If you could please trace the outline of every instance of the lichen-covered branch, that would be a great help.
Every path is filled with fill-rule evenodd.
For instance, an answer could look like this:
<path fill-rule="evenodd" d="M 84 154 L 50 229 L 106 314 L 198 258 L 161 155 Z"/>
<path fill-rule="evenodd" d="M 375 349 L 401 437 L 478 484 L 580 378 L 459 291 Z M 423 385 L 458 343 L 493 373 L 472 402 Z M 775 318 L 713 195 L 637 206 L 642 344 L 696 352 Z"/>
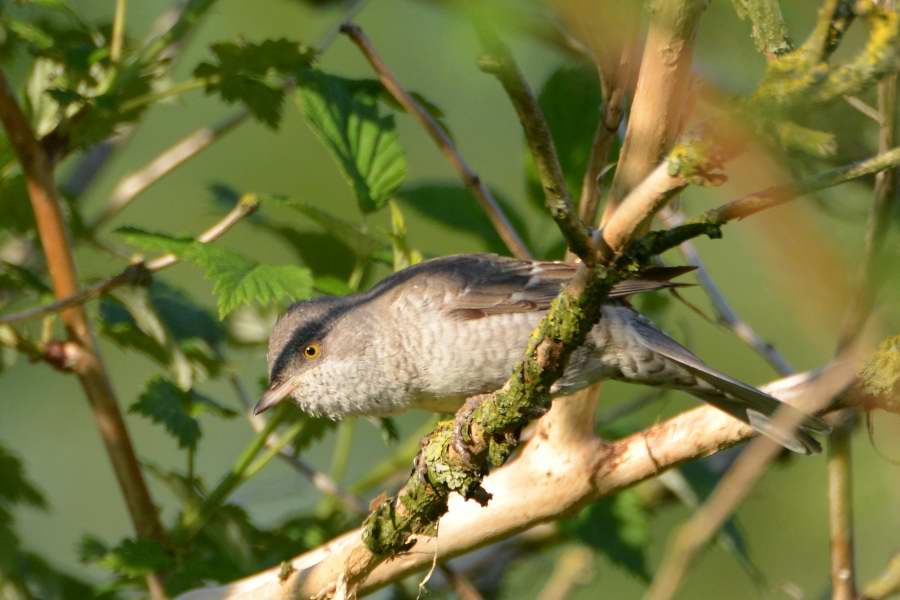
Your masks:
<path fill-rule="evenodd" d="M 100 297 L 114 289 L 126 285 L 137 285 L 147 282 L 152 274 L 168 267 L 179 261 L 175 254 L 166 254 L 146 263 L 136 263 L 128 266 L 116 275 L 45 305 L 26 309 L 19 312 L 0 316 L 0 323 L 9 323 L 36 318 L 68 309 Z M 241 198 L 235 207 L 218 222 L 199 235 L 196 240 L 202 243 L 209 243 L 219 238 L 239 221 L 252 213 L 258 208 L 259 200 L 254 194 L 247 194 Z"/>
<path fill-rule="evenodd" d="M 508 47 L 484 24 L 476 21 L 476 29 L 485 53 L 478 62 L 481 69 L 496 76 L 509 97 L 518 115 L 545 194 L 546 206 L 566 239 L 569 249 L 586 263 L 593 264 L 594 258 L 587 229 L 581 221 L 572 205 L 552 137 L 544 116 L 526 80 L 516 64 Z"/>
<path fill-rule="evenodd" d="M 660 162 L 669 151 L 682 130 L 691 105 L 690 96 L 693 45 L 700 17 L 708 4 L 708 0 L 656 0 L 650 4 L 652 14 L 625 137 L 611 188 L 606 200 L 603 221 L 607 222 L 622 201 Z"/>
<path fill-rule="evenodd" d="M 360 49 L 389 93 L 420 123 L 473 194 L 511 253 L 520 259 L 531 259 L 531 253 L 488 188 L 459 152 L 454 143 L 442 126 L 405 90 L 378 54 L 370 41 L 359 26 L 346 22 L 341 28 L 341 32 L 347 35 Z"/>
<path fill-rule="evenodd" d="M 62 315 L 70 339 L 80 346 L 86 359 L 76 373 L 91 406 L 97 427 L 110 459 L 136 532 L 139 536 L 164 542 L 165 534 L 137 461 L 130 437 L 97 347 L 90 323 L 82 307 L 74 306 L 63 310 Z M 66 226 L 62 215 L 51 162 L 32 130 L 4 74 L 0 70 L 0 118 L 26 179 L 26 185 L 55 294 L 60 299 L 77 293 L 79 284 Z M 158 575 L 151 573 L 146 579 L 153 598 L 165 598 L 165 591 Z"/>
<path fill-rule="evenodd" d="M 792 50 L 792 46 L 780 7 L 779 0 L 733 0 L 736 12 L 742 18 L 748 18 L 752 25 L 752 36 L 758 50 L 771 59 Z"/>

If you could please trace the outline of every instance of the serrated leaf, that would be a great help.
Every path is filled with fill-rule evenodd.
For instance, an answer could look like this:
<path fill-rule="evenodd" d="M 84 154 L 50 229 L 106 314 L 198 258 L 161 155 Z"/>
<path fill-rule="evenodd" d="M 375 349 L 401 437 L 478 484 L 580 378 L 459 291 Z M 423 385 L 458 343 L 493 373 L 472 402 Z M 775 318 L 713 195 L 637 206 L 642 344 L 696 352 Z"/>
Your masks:
<path fill-rule="evenodd" d="M 255 43 L 245 41 L 216 43 L 209 46 L 217 61 L 199 63 L 194 72 L 194 76 L 206 81 L 206 94 L 217 93 L 228 103 L 242 102 L 253 116 L 273 129 L 277 127 L 281 120 L 284 98 L 284 76 L 292 76 L 310 65 L 315 55 L 313 50 L 297 42 L 281 38 Z"/>
<path fill-rule="evenodd" d="M 446 227 L 452 228 L 458 235 L 475 238 L 484 250 L 502 254 L 508 254 L 508 250 L 493 226 L 468 189 L 458 185 L 440 182 L 433 182 L 402 188 L 396 195 L 402 204 Z M 508 200 L 494 191 L 495 197 L 514 227 L 525 239 L 527 246 L 527 230 L 521 217 Z"/>
<path fill-rule="evenodd" d="M 195 449 L 198 441 L 201 436 L 201 431 L 198 421 L 191 415 L 190 410 L 193 400 L 191 392 L 185 392 L 173 383 L 161 377 L 155 377 L 149 381 L 144 391 L 136 402 L 129 407 L 129 413 L 146 416 L 156 423 L 162 424 L 168 433 L 174 437 L 180 448 Z"/>
<path fill-rule="evenodd" d="M 304 422 L 303 428 L 293 441 L 292 445 L 295 452 L 300 453 L 307 449 L 314 443 L 324 437 L 326 433 L 336 427 L 337 423 L 333 420 L 321 417 L 314 417 L 292 409 L 294 419 L 302 419 Z"/>
<path fill-rule="evenodd" d="M 612 563 L 624 568 L 627 572 L 644 581 L 650 581 L 646 551 L 649 540 L 649 515 L 641 499 L 634 490 L 625 490 L 612 497 L 603 498 L 582 510 L 576 518 L 563 521 L 560 526 L 566 534 L 592 547 L 609 558 Z"/>
<path fill-rule="evenodd" d="M 283 298 L 294 300 L 310 297 L 314 281 L 308 269 L 293 265 L 270 265 L 260 264 L 237 253 L 211 244 L 203 244 L 187 238 L 174 238 L 163 234 L 147 232 L 134 228 L 122 228 L 118 230 L 130 244 L 149 251 L 170 252 L 203 268 L 205 277 L 213 282 L 213 291 L 217 295 L 220 320 L 243 303 L 255 302 L 265 305 L 276 302 Z"/>
<path fill-rule="evenodd" d="M 127 538 L 112 548 L 108 548 L 96 538 L 87 537 L 82 540 L 81 547 L 81 556 L 83 561 L 99 564 L 119 575 L 127 577 L 139 577 L 155 571 L 162 571 L 169 568 L 173 565 L 173 560 L 162 546 L 158 542 L 144 538 Z"/>
<path fill-rule="evenodd" d="M 346 79 L 316 71 L 306 71 L 298 77 L 297 101 L 310 127 L 332 154 L 354 191 L 360 210 L 365 214 L 381 209 L 406 177 L 406 159 L 399 142 L 393 115 L 383 114 L 378 104 L 378 97 L 369 83 Z"/>
<path fill-rule="evenodd" d="M 585 66 L 563 66 L 553 72 L 544 84 L 539 94 L 538 102 L 545 116 L 551 132 L 569 192 L 572 198 L 579 198 L 582 179 L 586 168 L 595 129 L 599 120 L 601 100 L 599 83 L 595 69 Z M 544 195 L 531 155 L 527 153 L 525 162 L 528 197 L 536 204 L 543 207 Z M 615 156 L 609 156 L 611 162 L 615 160 Z"/>

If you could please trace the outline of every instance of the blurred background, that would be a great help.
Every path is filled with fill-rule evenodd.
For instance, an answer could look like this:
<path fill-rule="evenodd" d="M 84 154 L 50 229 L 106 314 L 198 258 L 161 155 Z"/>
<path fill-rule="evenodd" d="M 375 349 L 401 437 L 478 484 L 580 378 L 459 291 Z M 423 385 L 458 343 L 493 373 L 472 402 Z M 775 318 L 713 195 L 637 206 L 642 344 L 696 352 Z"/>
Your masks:
<path fill-rule="evenodd" d="M 857 275 L 873 181 L 864 178 L 727 227 L 723 240 L 696 242 L 705 261 L 735 309 L 800 370 L 819 366 L 833 353 L 847 294 Z M 477 69 L 478 48 L 468 20 L 438 2 L 371 0 L 356 18 L 401 81 L 439 106 L 464 157 L 520 218 L 533 251 L 558 259 L 561 239 L 554 225 L 527 191 L 524 139 L 512 109 L 496 80 Z M 0 375 L 0 440 L 23 460 L 27 473 L 50 501 L 50 510 L 16 509 L 17 530 L 27 547 L 90 579 L 103 579 L 101 570 L 78 562 L 77 541 L 88 531 L 111 544 L 132 533 L 120 494 L 76 379 L 21 359 Z M 292 99 L 287 101 L 283 126 L 276 132 L 250 120 L 153 187 L 105 226 L 105 232 L 129 224 L 174 234 L 194 235 L 219 219 L 228 207 L 215 199 L 215 187 L 286 194 L 376 231 L 390 229 L 387 212 L 364 218 L 334 162 L 305 125 Z M 775 464 L 736 514 L 750 557 L 779 597 L 819 598 L 827 590 L 829 559 L 825 459 L 823 455 Z M 399 135 L 410 165 L 407 180 L 398 196 L 407 221 L 409 244 L 427 256 L 503 249 L 475 215 L 477 208 L 436 148 L 412 119 L 398 114 Z M 900 469 L 881 455 L 900 459 L 900 422 L 874 415 L 875 449 L 862 427 L 854 437 L 857 556 L 861 581 L 871 579 L 900 547 Z M 223 0 L 215 5 L 179 58 L 171 79 L 184 80 L 198 61 L 209 58 L 209 44 L 221 40 L 285 37 L 316 45 L 336 25 L 344 7 L 285 0 Z M 235 110 L 197 91 L 153 109 L 83 201 L 88 216 L 101 210 L 117 181 L 196 128 L 214 122 Z M 218 243 L 268 264 L 304 263 L 317 274 L 348 278 L 354 263 L 351 251 L 293 210 L 264 207 L 265 219 L 297 230 L 293 245 L 250 222 L 240 223 Z M 701 20 L 694 69 L 707 82 L 726 93 L 747 93 L 764 73 L 765 62 L 752 43 L 749 22 L 739 20 L 729 2 L 713 2 Z M 757 385 L 777 377 L 764 361 L 726 329 L 706 321 L 680 303 L 662 297 L 649 308 L 666 329 L 717 368 Z M 305 479 L 275 460 L 231 498 L 249 512 L 254 522 L 267 525 L 298 509 L 316 506 L 322 497 Z M 684 598 L 758 598 L 762 594 L 735 554 L 714 545 L 700 558 L 679 595 Z M 198 475 L 215 482 L 254 434 L 245 420 L 201 417 L 204 438 L 196 458 Z M 877 125 L 844 104 L 809 117 L 837 133 L 835 165 L 870 156 L 877 150 Z M 573 598 L 638 598 L 646 582 L 599 550 Z M 102 338 L 101 348 L 123 408 L 132 404 L 159 366 Z M 755 163 L 735 164 L 725 186 L 686 193 L 683 205 L 688 215 L 765 186 L 774 175 Z M 514 563 L 496 597 L 533 598 L 553 571 L 565 543 Z M 571 56 L 526 35 L 505 35 L 531 85 L 538 90 L 558 68 L 572 64 Z M 139 457 L 158 466 L 182 468 L 185 455 L 161 429 L 142 417 L 126 415 Z M 370 422 L 355 424 L 349 461 L 341 483 L 356 481 L 393 450 Z M 650 510 L 647 557 L 652 573 L 671 530 L 690 514 L 690 508 L 671 501 Z M 673 393 L 614 423 L 613 431 L 631 432 L 694 405 L 694 401 Z M 320 64 L 327 71 L 354 77 L 373 77 L 366 63 L 348 40 L 339 37 L 323 55 Z M 255 395 L 266 368 L 263 347 L 228 348 L 227 362 Z M 214 310 L 215 298 L 195 267 L 181 264 L 162 273 L 161 280 L 183 289 Z M 880 298 L 884 333 L 900 332 L 900 276 L 888 271 Z M 140 40 L 168 1 L 143 0 L 128 4 L 127 33 Z M 802 39 L 814 24 L 817 2 L 784 2 L 785 18 L 795 39 Z M 77 255 L 82 281 L 110 276 L 121 267 L 87 246 Z M 647 393 L 645 389 L 617 384 L 603 386 L 600 413 Z M 303 457 L 326 472 L 330 469 L 335 441 L 332 430 Z M 113 1 L 73 1 L 71 5 L 88 20 L 111 21 Z M 238 411 L 243 409 L 225 380 L 201 383 L 199 390 Z M 168 522 L 178 506 L 169 490 L 150 479 L 151 490 Z M 829 163 L 773 157 L 778 166 L 800 173 L 820 170 Z M 865 29 L 857 25 L 837 58 L 850 57 L 864 39 Z M 398 418 L 401 437 L 419 428 L 427 415 L 413 414 Z M 699 287 L 682 294 L 709 314 L 709 304 Z M 390 272 L 384 265 L 367 270 L 363 288 Z M 887 244 L 894 261 L 900 254 L 900 238 L 893 231 Z M 25 62 L 9 67 L 10 78 L 20 83 Z"/>

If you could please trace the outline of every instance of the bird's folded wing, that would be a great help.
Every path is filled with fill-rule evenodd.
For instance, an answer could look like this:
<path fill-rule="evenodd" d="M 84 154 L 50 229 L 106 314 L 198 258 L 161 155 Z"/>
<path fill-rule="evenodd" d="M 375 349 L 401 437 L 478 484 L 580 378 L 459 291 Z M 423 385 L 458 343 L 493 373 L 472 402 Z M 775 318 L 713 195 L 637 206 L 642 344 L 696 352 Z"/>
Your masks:
<path fill-rule="evenodd" d="M 574 276 L 577 265 L 562 262 L 538 261 L 524 261 L 487 255 L 472 257 L 473 263 L 467 271 L 464 285 L 455 290 L 445 308 L 452 317 L 463 319 L 477 319 L 492 315 L 547 310 L 562 288 Z M 691 271 L 694 267 L 653 267 L 642 272 L 638 278 L 627 280 L 616 284 L 609 293 L 609 298 L 621 298 L 638 293 L 686 285 L 671 282 L 670 279 Z"/>

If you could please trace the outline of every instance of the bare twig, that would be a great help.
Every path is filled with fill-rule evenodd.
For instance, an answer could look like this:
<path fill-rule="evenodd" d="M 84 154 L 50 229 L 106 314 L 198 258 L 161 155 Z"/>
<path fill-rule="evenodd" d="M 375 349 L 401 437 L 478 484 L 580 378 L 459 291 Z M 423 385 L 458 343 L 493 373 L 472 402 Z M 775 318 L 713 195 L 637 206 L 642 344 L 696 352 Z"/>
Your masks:
<path fill-rule="evenodd" d="M 837 185 L 858 178 L 896 167 L 900 162 L 900 147 L 895 147 L 870 158 L 809 177 L 792 184 L 773 186 L 742 197 L 705 212 L 698 218 L 688 220 L 687 224 L 694 222 L 704 222 L 714 224 L 720 224 L 736 219 L 741 219 L 791 200 L 799 196 Z"/>
<path fill-rule="evenodd" d="M 546 207 L 566 239 L 569 249 L 586 263 L 593 264 L 594 259 L 591 242 L 586 228 L 573 208 L 551 134 L 543 114 L 528 84 L 513 58 L 508 48 L 486 24 L 476 20 L 476 29 L 485 53 L 478 62 L 481 69 L 496 76 L 513 104 L 520 121 L 544 191 Z"/>
<path fill-rule="evenodd" d="M 127 4 L 127 0 L 116 0 L 116 9 L 114 18 L 109 51 L 110 55 L 110 59 L 113 63 L 117 63 L 121 59 L 121 55 L 124 41 L 125 31 L 125 16 Z"/>
<path fill-rule="evenodd" d="M 890 561 L 885 570 L 880 576 L 866 585 L 862 594 L 859 600 L 884 600 L 897 594 L 900 593 L 900 554 L 896 554 Z"/>
<path fill-rule="evenodd" d="M 79 305 L 63 310 L 62 316 L 71 339 L 80 345 L 87 359 L 77 373 L 83 389 L 90 403 L 100 435 L 104 442 L 135 529 L 139 536 L 164 542 L 165 534 L 139 467 L 129 435 L 101 358 L 85 311 Z M 26 178 L 27 187 L 45 256 L 56 296 L 62 298 L 78 293 L 78 282 L 74 260 L 69 245 L 68 234 L 62 214 L 51 163 L 30 127 L 4 74 L 0 70 L 0 117 Z M 158 575 L 151 573 L 146 579 L 153 598 L 165 598 L 165 590 Z"/>
<path fill-rule="evenodd" d="M 850 419 L 839 427 L 829 441 L 828 471 L 829 477 L 829 503 L 831 543 L 831 571 L 832 593 L 834 600 L 855 600 L 857 595 L 854 553 L 851 438 L 854 420 Z M 861 282 L 845 318 L 837 351 L 855 340 L 871 313 L 878 284 L 876 270 L 882 255 L 882 249 L 889 226 L 891 210 L 895 201 L 896 174 L 894 169 L 887 169 L 876 174 L 875 191 L 867 225 Z M 878 85 L 878 105 L 880 117 L 879 152 L 886 152 L 895 144 L 896 74 L 885 77 Z M 893 9 L 895 2 L 889 1 L 885 7 Z"/>
<path fill-rule="evenodd" d="M 603 219 L 606 223 L 622 201 L 659 163 L 668 152 L 684 125 L 690 106 L 691 68 L 693 44 L 698 22 L 707 4 L 706 0 L 661 0 L 654 3 L 654 12 L 647 38 L 625 137 L 611 189 L 608 194 Z"/>
<path fill-rule="evenodd" d="M 306 478 L 321 492 L 338 500 L 352 513 L 365 514 L 365 505 L 359 498 L 341 489 L 339 485 L 330 477 L 292 454 L 287 448 L 281 448 L 276 456 Z M 264 416 L 252 414 L 253 403 L 240 380 L 236 375 L 231 375 L 229 379 L 244 408 L 251 426 L 257 434 L 266 428 L 266 420 Z M 279 437 L 274 433 L 266 438 L 265 445 L 270 449 L 278 445 Z"/>
<path fill-rule="evenodd" d="M 89 224 L 91 229 L 101 226 L 117 214 L 141 194 L 164 177 L 239 125 L 247 116 L 240 111 L 209 127 L 200 129 L 187 136 L 157 156 L 144 166 L 120 179 L 112 191 L 108 202 Z"/>
<path fill-rule="evenodd" d="M 531 258 L 531 254 L 486 185 L 460 154 L 455 145 L 441 125 L 404 89 L 390 69 L 379 56 L 371 42 L 365 35 L 359 26 L 346 22 L 339 30 L 350 38 L 360 49 L 386 89 L 422 126 L 475 197 L 512 254 L 519 258 L 527 259 Z"/>
<path fill-rule="evenodd" d="M 719 321 L 733 331 L 735 335 L 758 353 L 781 375 L 788 375 L 794 372 L 787 360 L 772 344 L 761 338 L 751 326 L 739 316 L 727 300 L 713 279 L 692 242 L 688 241 L 682 243 L 679 248 L 687 263 L 697 267 L 696 274 L 701 286 L 709 298 L 718 317 Z M 684 223 L 684 216 L 674 210 L 667 210 L 662 213 L 662 221 L 670 228 L 674 228 Z"/>
<path fill-rule="evenodd" d="M 851 419 L 849 423 L 843 423 L 838 426 L 828 441 L 828 470 L 829 526 L 831 537 L 831 568 L 832 600 L 857 600 L 854 560 L 852 481 L 852 458 L 850 445 L 853 428 Z"/>
<path fill-rule="evenodd" d="M 101 296 L 118 287 L 145 282 L 150 275 L 176 263 L 179 259 L 173 254 L 166 254 L 146 263 L 131 264 L 118 274 L 51 303 L 7 315 L 0 316 L 0 323 L 8 323 L 40 317 L 74 307 Z M 258 206 L 258 199 L 251 193 L 241 198 L 237 205 L 218 222 L 198 236 L 196 240 L 201 243 L 209 243 L 219 238 L 240 220 L 255 211 Z"/>

